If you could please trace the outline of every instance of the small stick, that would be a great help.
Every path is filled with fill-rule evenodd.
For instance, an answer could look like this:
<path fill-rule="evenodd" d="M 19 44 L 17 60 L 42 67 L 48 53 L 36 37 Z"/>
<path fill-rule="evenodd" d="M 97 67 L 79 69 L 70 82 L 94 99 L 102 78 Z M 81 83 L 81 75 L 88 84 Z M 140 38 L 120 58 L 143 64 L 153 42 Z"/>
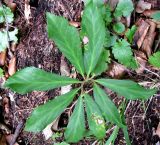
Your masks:
<path fill-rule="evenodd" d="M 21 121 L 16 128 L 15 132 L 14 133 L 11 141 L 9 145 L 14 145 L 16 141 L 16 140 L 18 137 L 21 131 L 24 124 L 24 123 L 25 122 Z"/>

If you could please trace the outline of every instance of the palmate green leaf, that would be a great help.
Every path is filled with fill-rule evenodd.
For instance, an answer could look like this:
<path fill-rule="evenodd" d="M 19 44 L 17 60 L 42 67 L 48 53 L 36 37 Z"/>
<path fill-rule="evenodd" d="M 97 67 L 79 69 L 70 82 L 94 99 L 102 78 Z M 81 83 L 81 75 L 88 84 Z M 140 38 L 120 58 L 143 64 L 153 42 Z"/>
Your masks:
<path fill-rule="evenodd" d="M 83 0 L 85 5 L 87 5 L 91 2 L 93 2 L 95 5 L 100 6 L 104 4 L 104 1 L 102 0 Z"/>
<path fill-rule="evenodd" d="M 157 52 L 153 54 L 153 55 L 149 57 L 149 63 L 155 67 L 160 68 L 160 51 Z"/>
<path fill-rule="evenodd" d="M 131 43 L 132 43 L 134 35 L 137 29 L 137 26 L 135 25 L 133 25 L 130 30 L 129 28 L 126 33 L 125 34 L 125 35 L 129 41 Z"/>
<path fill-rule="evenodd" d="M 119 0 L 119 1 L 114 14 L 115 17 L 119 17 L 124 16 L 124 17 L 129 16 L 134 9 L 132 0 Z"/>
<path fill-rule="evenodd" d="M 138 84 L 130 80 L 123 80 L 107 79 L 99 79 L 97 80 L 96 81 L 96 82 L 114 91 L 120 95 L 120 96 L 124 96 L 125 98 L 133 100 L 140 99 L 145 100 L 147 99 L 156 93 L 157 90 L 153 89 L 146 89 L 141 86 Z"/>
<path fill-rule="evenodd" d="M 150 16 L 155 20 L 158 21 L 160 21 L 160 11 L 158 11 L 154 13 Z"/>
<path fill-rule="evenodd" d="M 95 101 L 98 105 L 101 110 L 102 113 L 106 120 L 112 122 L 112 123 L 116 123 L 119 127 L 123 127 L 124 125 L 123 126 L 122 121 L 119 113 L 117 108 L 113 102 L 112 102 L 108 96 L 98 85 L 94 84 L 94 95 Z"/>
<path fill-rule="evenodd" d="M 97 139 L 101 139 L 104 138 L 105 134 L 105 122 L 99 109 L 97 105 L 93 100 L 87 93 L 84 97 L 86 109 L 87 114 L 87 118 L 89 126 L 89 128 L 94 135 L 95 135 Z"/>
<path fill-rule="evenodd" d="M 80 96 L 77 103 L 73 113 L 70 119 L 69 118 L 69 123 L 65 132 L 65 138 L 67 141 L 68 142 L 76 143 L 77 142 L 82 139 L 83 139 L 85 132 L 86 128 L 85 130 L 85 124 L 84 109 L 82 96 Z"/>
<path fill-rule="evenodd" d="M 49 38 L 51 38 L 56 44 L 60 50 L 65 56 L 75 67 L 79 72 L 80 74 L 84 76 L 84 67 L 82 53 L 81 44 L 79 35 L 78 30 L 74 27 L 69 25 L 68 21 L 65 18 L 54 15 L 50 13 L 47 13 L 47 26 Z"/>
<path fill-rule="evenodd" d="M 82 34 L 84 34 L 87 38 L 88 36 L 89 41 L 88 45 L 87 50 L 85 48 L 84 53 L 84 58 L 86 73 L 87 71 L 87 77 L 93 71 L 97 63 L 102 52 L 105 39 L 105 25 L 103 20 L 102 15 L 97 6 L 91 2 L 91 3 L 88 4 L 85 9 L 82 18 Z"/>
<path fill-rule="evenodd" d="M 110 54 L 109 50 L 104 50 L 101 55 L 95 68 L 93 72 L 93 75 L 100 75 L 102 72 L 106 71 L 108 67 L 108 62 L 109 64 L 110 60 L 109 56 L 110 58 Z"/>
<path fill-rule="evenodd" d="M 75 79 L 72 79 L 67 77 L 63 77 L 52 73 L 46 72 L 40 69 L 33 67 L 28 67 L 19 71 L 15 74 L 9 78 L 5 84 L 5 87 L 11 88 L 12 90 L 17 92 L 21 94 L 23 94 L 36 90 L 42 90 L 40 91 L 49 90 L 55 88 L 56 88 L 67 85 L 77 83 L 79 83 L 79 81 Z"/>
<path fill-rule="evenodd" d="M 65 94 L 61 96 L 58 96 L 54 99 L 50 101 L 43 105 L 41 105 L 34 110 L 29 118 L 26 123 L 25 129 L 26 131 L 37 132 L 41 131 L 49 124 L 57 118 L 65 109 L 71 102 L 79 89 L 75 89 L 71 91 L 70 92 Z"/>
<path fill-rule="evenodd" d="M 113 26 L 113 30 L 119 34 L 123 33 L 125 30 L 125 25 L 123 23 L 119 22 L 117 24 L 116 22 Z"/>
<path fill-rule="evenodd" d="M 105 145 L 114 145 L 115 139 L 116 139 L 118 134 L 119 128 L 117 125 L 109 138 L 106 142 Z"/>
<path fill-rule="evenodd" d="M 123 39 L 121 40 L 120 40 L 117 42 L 115 44 L 112 48 L 112 52 L 114 55 L 115 59 L 118 59 L 118 63 L 119 62 L 124 65 L 130 68 L 136 69 L 137 68 L 137 64 L 135 58 L 134 59 L 133 54 L 129 43 L 124 39 Z"/>

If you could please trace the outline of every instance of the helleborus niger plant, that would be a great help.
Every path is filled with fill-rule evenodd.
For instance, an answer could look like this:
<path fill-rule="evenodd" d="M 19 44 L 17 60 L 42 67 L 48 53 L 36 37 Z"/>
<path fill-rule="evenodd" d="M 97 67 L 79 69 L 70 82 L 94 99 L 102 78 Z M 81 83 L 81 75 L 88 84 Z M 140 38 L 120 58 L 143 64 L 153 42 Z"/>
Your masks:
<path fill-rule="evenodd" d="M 68 22 L 65 18 L 49 13 L 46 14 L 47 18 L 47 29 L 49 38 L 53 40 L 63 54 L 77 70 L 81 77 L 75 79 L 58 75 L 53 73 L 46 72 L 40 69 L 33 67 L 28 67 L 19 71 L 7 80 L 5 86 L 20 94 L 24 94 L 35 90 L 39 91 L 43 91 L 52 89 L 67 85 L 72 84 L 74 89 L 64 95 L 58 96 L 44 104 L 34 109 L 31 115 L 28 119 L 25 126 L 25 131 L 38 132 L 43 130 L 47 125 L 51 123 L 64 112 L 67 107 L 72 104 L 73 100 L 76 102 L 73 112 L 69 118 L 69 122 L 64 133 L 65 141 L 69 143 L 75 143 L 90 135 L 101 141 L 105 141 L 106 132 L 110 125 L 115 125 L 115 129 L 106 144 L 113 143 L 120 127 L 123 131 L 127 144 L 130 144 L 127 128 L 124 118 L 124 112 L 120 111 L 103 89 L 105 87 L 115 92 L 120 96 L 124 96 L 126 100 L 137 100 L 135 99 L 146 100 L 157 91 L 153 89 L 146 89 L 131 80 L 118 80 L 107 78 L 102 78 L 101 74 L 104 70 L 109 55 L 104 46 L 106 40 L 107 34 L 105 26 L 104 14 L 102 13 L 101 8 L 97 6 L 97 3 L 89 2 L 86 6 L 82 17 L 81 30 L 80 34 L 75 27 L 70 26 Z M 116 53 L 118 47 L 121 47 L 121 42 L 127 48 L 129 44 L 124 40 L 119 40 L 113 49 Z M 88 38 L 88 43 L 84 46 L 82 42 L 84 36 Z M 117 15 L 121 9 L 119 8 L 116 12 Z M 119 15 L 127 15 L 127 11 L 126 13 L 122 13 Z"/>

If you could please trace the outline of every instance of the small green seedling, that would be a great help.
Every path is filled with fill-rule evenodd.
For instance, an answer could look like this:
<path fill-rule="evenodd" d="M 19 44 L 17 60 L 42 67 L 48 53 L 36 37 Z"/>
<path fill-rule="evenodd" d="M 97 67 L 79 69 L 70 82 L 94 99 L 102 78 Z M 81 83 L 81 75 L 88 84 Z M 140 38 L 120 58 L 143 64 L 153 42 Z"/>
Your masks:
<path fill-rule="evenodd" d="M 2 5 L 1 7 L 0 5 L 0 24 L 3 26 L 1 30 L 0 31 L 0 40 L 4 40 L 2 41 L 0 41 L 0 52 L 1 52 L 7 49 L 9 45 L 9 42 L 12 42 L 17 43 L 18 40 L 16 35 L 18 34 L 18 29 L 16 28 L 13 29 L 13 25 L 12 27 L 11 25 L 14 19 L 14 17 L 13 13 L 10 8 L 5 6 L 6 5 Z"/>
<path fill-rule="evenodd" d="M 19 71 L 8 79 L 4 86 L 10 88 L 14 91 L 23 94 L 36 90 L 37 91 L 42 91 L 54 89 L 66 85 L 73 84 L 73 90 L 63 95 L 55 97 L 55 99 L 51 100 L 44 104 L 34 109 L 31 115 L 28 119 L 25 126 L 25 131 L 38 132 L 43 130 L 46 126 L 52 122 L 65 111 L 65 110 L 74 100 L 76 103 L 72 115 L 70 116 L 68 125 L 64 133 L 65 141 L 69 143 L 76 143 L 83 139 L 89 130 L 91 136 L 93 136 L 100 141 L 105 139 L 107 126 L 108 122 L 117 126 L 106 144 L 113 143 L 120 127 L 123 131 L 128 145 L 130 144 L 129 138 L 127 132 L 127 127 L 122 116 L 121 112 L 111 100 L 107 93 L 102 89 L 105 87 L 115 92 L 120 96 L 124 97 L 128 100 L 137 100 L 135 99 L 145 100 L 156 93 L 156 89 L 146 89 L 131 80 L 119 80 L 107 78 L 103 78 L 100 74 L 104 71 L 105 63 L 107 63 L 109 55 L 108 52 L 104 46 L 106 42 L 106 38 L 111 38 L 107 33 L 105 20 L 101 7 L 97 6 L 97 3 L 89 2 L 86 6 L 82 18 L 82 22 L 80 36 L 77 29 L 69 25 L 68 21 L 62 17 L 47 13 L 47 29 L 49 38 L 53 40 L 63 54 L 71 63 L 82 77 L 75 79 L 58 75 L 53 73 L 46 72 L 40 69 L 33 67 L 28 67 Z M 123 39 L 116 42 L 112 49 L 115 56 L 120 61 L 127 64 L 132 60 L 129 44 L 126 40 Z M 118 16 L 124 15 L 124 16 L 128 15 L 128 12 L 122 12 L 122 8 L 119 5 L 116 11 L 116 17 L 119 11 L 120 13 Z M 83 37 L 89 38 L 87 45 L 82 43 Z M 121 53 L 127 51 L 128 59 L 124 58 Z M 88 124 L 88 129 L 85 125 Z"/>

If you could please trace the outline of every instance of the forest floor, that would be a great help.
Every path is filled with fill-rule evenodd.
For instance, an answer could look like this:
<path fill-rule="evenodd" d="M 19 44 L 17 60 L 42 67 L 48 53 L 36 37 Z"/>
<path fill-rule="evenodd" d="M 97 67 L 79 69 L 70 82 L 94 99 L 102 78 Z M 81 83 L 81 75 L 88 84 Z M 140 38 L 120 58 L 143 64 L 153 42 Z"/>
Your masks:
<path fill-rule="evenodd" d="M 19 32 L 18 37 L 19 41 L 15 50 L 13 53 L 16 58 L 16 70 L 19 70 L 28 66 L 34 66 L 45 70 L 49 72 L 54 72 L 60 75 L 60 71 L 62 60 L 62 55 L 57 48 L 53 42 L 48 39 L 46 28 L 46 20 L 45 13 L 49 12 L 66 17 L 70 21 L 80 22 L 81 18 L 81 13 L 83 9 L 83 3 L 79 0 L 49 0 L 51 1 L 43 0 L 39 0 L 38 5 L 35 3 L 30 4 L 31 14 L 31 18 L 28 24 L 24 14 L 24 9 L 25 5 L 24 1 L 20 0 L 14 0 L 17 6 L 15 13 L 14 11 L 15 17 L 14 25 L 18 28 Z M 31 93 L 24 95 L 20 95 L 15 93 L 8 89 L 0 89 L 0 145 L 6 145 L 8 141 L 12 137 L 16 135 L 14 144 L 25 145 L 51 145 L 57 142 L 63 142 L 63 136 L 57 137 L 55 140 L 53 137 L 47 140 L 45 138 L 44 134 L 42 133 L 35 134 L 24 131 L 24 124 L 26 120 L 34 108 L 41 104 L 43 104 L 49 100 L 60 94 L 60 89 L 56 89 L 49 91 L 45 92 L 35 91 Z M 160 139 L 156 134 L 155 136 L 155 131 L 158 130 L 158 125 L 160 121 L 160 90 L 154 96 L 147 101 L 143 102 L 139 101 L 130 101 L 127 106 L 125 113 L 130 137 L 133 145 L 153 145 L 159 141 Z M 154 68 L 147 63 L 142 73 L 138 73 L 132 70 L 128 70 L 122 77 L 122 78 L 134 80 L 134 81 L 138 82 L 144 86 L 150 88 L 154 87 L 155 83 L 160 81 L 160 73 L 159 69 Z M 67 126 L 68 118 L 67 114 L 63 113 L 60 118 L 58 124 L 57 128 L 60 129 Z M 152 10 L 160 9 L 160 5 L 159 0 L 148 0 L 146 1 L 152 5 Z M 123 133 L 120 131 L 116 140 L 116 145 L 125 145 L 125 141 L 123 137 Z M 88 138 L 76 144 L 90 145 L 91 143 L 97 144 L 93 138 L 88 139 Z M 155 29 L 156 34 L 152 48 L 152 53 L 157 43 L 160 38 L 160 34 L 158 33 L 158 29 Z M 136 13 L 132 16 L 136 22 L 141 18 L 145 21 L 147 18 Z M 112 100 L 117 104 L 124 98 L 119 98 L 114 94 L 112 94 Z M 117 76 L 117 70 L 115 69 L 114 75 L 111 77 L 116 78 Z M 160 44 L 156 50 L 160 49 Z M 69 64 L 69 70 L 71 67 Z M 135 6 L 137 3 L 135 1 Z"/>

